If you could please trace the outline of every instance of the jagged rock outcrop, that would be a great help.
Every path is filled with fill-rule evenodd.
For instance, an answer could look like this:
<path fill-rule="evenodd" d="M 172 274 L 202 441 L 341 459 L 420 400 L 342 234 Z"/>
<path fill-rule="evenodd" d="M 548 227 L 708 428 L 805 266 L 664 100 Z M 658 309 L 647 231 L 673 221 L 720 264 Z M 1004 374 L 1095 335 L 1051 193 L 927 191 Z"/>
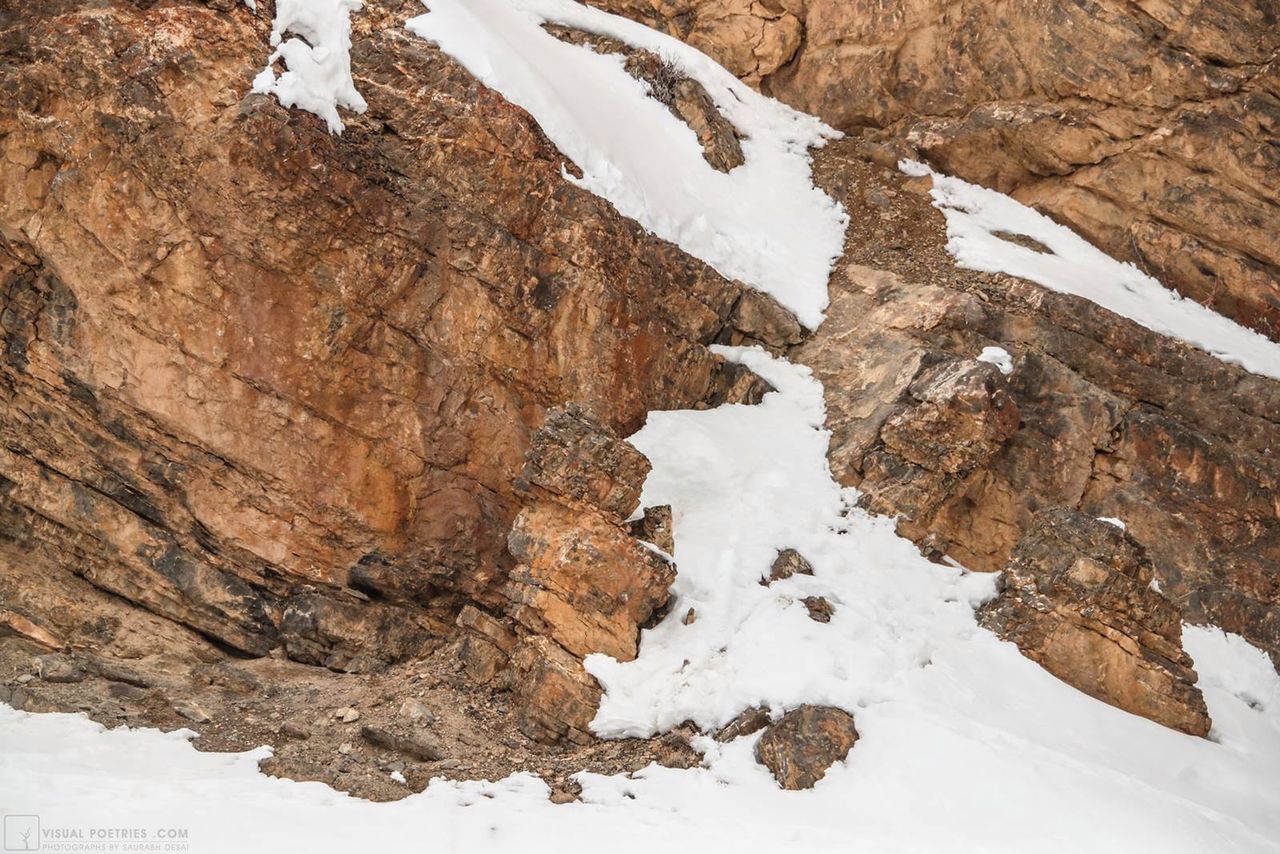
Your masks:
<path fill-rule="evenodd" d="M 594 4 L 636 18 L 698 46 L 749 83 L 848 132 L 865 132 L 888 166 L 905 153 L 922 155 L 943 170 L 1016 196 L 1069 224 L 1116 257 L 1136 262 L 1179 291 L 1276 338 L 1280 336 L 1280 153 L 1272 143 L 1280 125 L 1280 4 L 1277 0 L 1161 3 L 1114 0 L 1074 3 L 1023 0 L 1001 4 L 931 0 L 814 0 L 768 3 L 751 0 L 590 0 Z"/>
<path fill-rule="evenodd" d="M 502 677 L 513 688 L 520 705 L 518 724 L 523 733 L 536 741 L 554 742 L 564 737 L 583 744 L 590 741 L 589 725 L 600 700 L 600 687 L 582 666 L 582 658 L 600 652 L 624 661 L 636 658 L 640 628 L 666 606 L 676 571 L 669 558 L 638 541 L 629 522 L 650 467 L 646 458 L 574 404 L 549 410 L 543 425 L 533 434 L 519 486 L 534 496 L 517 517 L 508 536 L 508 550 L 518 564 L 510 571 L 498 617 L 466 605 L 457 620 L 465 631 L 459 656 L 473 678 L 486 683 Z"/>
<path fill-rule="evenodd" d="M 756 743 L 755 754 L 757 761 L 766 766 L 782 788 L 791 790 L 810 789 L 822 778 L 833 763 L 844 760 L 859 738 L 853 717 L 841 709 L 826 706 L 804 705 L 786 712 L 779 720 L 769 725 Z"/>
<path fill-rule="evenodd" d="M 1244 636 L 1280 661 L 1280 483 L 1273 450 L 1280 446 L 1280 385 L 1110 314 L 1085 300 L 1051 292 L 1012 277 L 957 269 L 945 252 L 945 225 L 924 194 L 929 182 L 892 176 L 867 158 L 854 139 L 834 143 L 816 158 L 819 181 L 835 199 L 869 212 L 851 222 L 844 255 L 833 276 L 828 320 L 807 342 L 790 352 L 825 384 L 832 471 L 842 483 L 858 486 L 869 509 L 898 516 L 898 530 L 937 556 L 947 555 L 972 570 L 999 571 L 1039 510 L 1059 506 L 1123 520 L 1150 556 L 1163 591 L 1195 622 L 1208 622 Z M 988 346 L 1003 346 L 1013 357 L 1008 376 L 975 358 Z"/>
<path fill-rule="evenodd" d="M 369 670 L 425 652 L 432 638 L 450 637 L 464 604 L 502 613 L 516 559 L 507 551 L 508 531 L 526 503 L 522 543 L 540 542 L 532 518 L 576 526 L 518 488 L 532 434 L 552 406 L 574 400 L 621 434 L 637 428 L 648 410 L 759 396 L 759 382 L 706 349 L 713 340 L 746 334 L 782 346 L 773 328 L 751 329 L 751 318 L 785 313 L 724 279 L 561 178 L 562 159 L 529 118 L 400 25 L 421 7 L 407 0 L 374 4 L 356 20 L 354 68 L 370 109 L 333 137 L 317 118 L 247 92 L 266 45 L 268 23 L 241 4 L 111 4 L 90 7 L 45 0 L 0 5 L 0 318 L 0 535 L 50 574 L 0 573 L 0 595 L 25 637 L 82 638 L 57 609 L 72 576 L 251 656 L 279 648 L 299 660 L 338 669 Z M 649 567 L 656 598 L 666 566 L 609 521 L 597 530 L 611 542 L 600 558 Z M 529 554 L 524 586 L 559 583 L 554 559 Z M 566 476 L 589 492 L 597 460 Z M 540 591 L 524 601 L 528 613 L 553 611 Z M 581 606 L 604 571 L 564 601 Z M 635 645 L 618 622 L 611 653 Z M 636 492 L 642 472 L 626 471 L 627 489 Z M 116 643 L 110 629 L 96 632 L 96 644 Z"/>
<path fill-rule="evenodd" d="M 1154 572 L 1143 550 L 1117 526 L 1062 507 L 1038 513 L 999 578 L 999 596 L 979 609 L 979 621 L 1059 678 L 1095 698 L 1191 735 L 1206 736 L 1212 727 L 1191 659 L 1181 647 L 1182 612 L 1152 587 Z"/>

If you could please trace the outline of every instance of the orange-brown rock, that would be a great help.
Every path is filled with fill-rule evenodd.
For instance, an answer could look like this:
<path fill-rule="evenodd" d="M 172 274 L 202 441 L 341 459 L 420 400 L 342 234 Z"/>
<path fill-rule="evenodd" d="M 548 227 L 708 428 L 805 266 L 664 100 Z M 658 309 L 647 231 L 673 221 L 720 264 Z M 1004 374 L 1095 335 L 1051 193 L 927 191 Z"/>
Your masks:
<path fill-rule="evenodd" d="M 592 738 L 589 727 L 599 705 L 602 692 L 598 683 L 585 670 L 580 660 L 546 637 L 530 635 L 517 647 L 512 657 L 512 666 L 516 675 L 514 691 L 519 701 L 518 721 L 521 731 L 535 741 L 552 743 L 564 739 L 578 743 L 589 742 Z"/>
<path fill-rule="evenodd" d="M 531 630 L 552 638 L 578 657 L 598 652 L 626 661 L 636 656 L 639 629 L 654 611 L 666 603 L 676 572 L 673 564 L 597 514 L 543 501 L 525 507 L 515 521 L 508 543 L 512 555 L 520 562 L 511 572 L 506 594 L 512 602 L 511 613 Z"/>
<path fill-rule="evenodd" d="M 923 156 L 945 171 L 1009 193 L 1071 225 L 1116 257 L 1136 262 L 1179 291 L 1274 337 L 1280 338 L 1280 156 L 1273 142 L 1280 117 L 1280 4 L 1275 0 L 1223 0 L 1217 3 L 1023 0 L 997 4 L 975 0 L 778 0 L 590 0 L 669 32 L 712 55 L 745 81 L 850 133 L 866 132 L 887 165 L 903 155 Z"/>
<path fill-rule="evenodd" d="M 388 0 L 357 15 L 353 71 L 370 107 L 337 138 L 315 117 L 247 93 L 266 51 L 268 23 L 241 4 L 0 2 L 0 536 L 52 570 L 21 591 L 16 570 L 0 572 L 0 595 L 35 626 L 59 626 L 58 606 L 76 578 L 252 656 L 280 647 L 306 662 L 365 669 L 419 653 L 423 638 L 452 635 L 457 612 L 468 602 L 500 612 L 508 573 L 507 532 L 529 496 L 516 487 L 533 431 L 551 408 L 572 400 L 623 435 L 638 427 L 650 409 L 689 407 L 751 393 L 751 378 L 706 349 L 712 341 L 745 334 L 779 347 L 790 332 L 779 308 L 743 310 L 742 288 L 618 215 L 606 202 L 562 180 L 563 160 L 531 119 L 400 25 L 420 4 Z M 615 653 L 635 644 L 612 627 Z M 120 643 L 108 630 L 95 643 Z M 598 476 L 578 470 L 579 486 Z"/>
<path fill-rule="evenodd" d="M 1181 647 L 1182 611 L 1151 587 L 1154 571 L 1141 547 L 1116 526 L 1062 507 L 1038 513 L 999 579 L 999 596 L 979 609 L 980 622 L 1001 637 L 1015 643 L 1024 654 L 1067 683 L 1114 706 L 1193 735 L 1207 736 L 1211 723 L 1191 660 Z"/>
<path fill-rule="evenodd" d="M 841 709 L 826 706 L 804 705 L 785 713 L 777 722 L 770 724 L 755 745 L 755 758 L 769 769 L 782 788 L 792 790 L 811 788 L 822 778 L 833 763 L 844 760 L 859 738 L 853 717 Z"/>

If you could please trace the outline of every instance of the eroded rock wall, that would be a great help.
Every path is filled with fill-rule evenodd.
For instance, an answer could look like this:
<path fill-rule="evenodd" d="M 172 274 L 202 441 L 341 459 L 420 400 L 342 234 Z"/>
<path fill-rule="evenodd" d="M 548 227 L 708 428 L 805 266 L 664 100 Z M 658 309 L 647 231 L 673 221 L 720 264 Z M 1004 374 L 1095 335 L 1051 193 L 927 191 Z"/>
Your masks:
<path fill-rule="evenodd" d="M 281 648 L 298 661 L 360 671 L 421 652 L 428 638 L 450 635 L 462 606 L 507 607 L 508 531 L 529 497 L 517 488 L 531 437 L 550 407 L 572 400 L 608 430 L 629 433 L 651 409 L 692 406 L 751 393 L 752 381 L 704 346 L 750 319 L 741 289 L 562 179 L 563 160 L 531 119 L 401 26 L 417 2 L 378 2 L 356 18 L 354 69 L 370 108 L 334 137 L 317 118 L 247 92 L 266 51 L 268 21 L 239 4 L 22 2 L 0 4 L 0 146 L 0 535 L 50 565 L 249 656 Z M 0 572 L 2 607 L 48 631 L 76 633 L 57 606 L 70 578 L 42 577 L 43 597 Z"/>
<path fill-rule="evenodd" d="M 1280 125 L 1280 3 L 1276 0 L 1201 2 L 1016 0 L 1010 3 L 928 0 L 590 0 L 595 4 L 639 19 L 692 43 L 762 90 L 884 148 L 884 163 L 904 155 L 923 156 L 942 170 L 1013 195 L 1068 224 L 1116 257 L 1137 263 L 1173 288 L 1277 339 L 1280 333 L 1280 151 L 1274 144 Z"/>
<path fill-rule="evenodd" d="M 844 257 L 833 275 L 828 321 L 790 356 L 810 366 L 825 385 L 832 471 L 841 482 L 859 487 L 868 508 L 898 516 L 898 530 L 938 557 L 947 556 L 976 571 L 1000 571 L 1040 510 L 1062 507 L 1121 520 L 1151 558 L 1163 594 L 1185 609 L 1188 619 L 1242 634 L 1280 661 L 1280 478 L 1275 459 L 1280 443 L 1280 383 L 1247 372 L 1074 297 L 1053 293 L 1014 277 L 959 270 L 945 252 L 945 223 L 927 198 L 928 179 L 907 180 L 869 161 L 856 140 L 844 140 L 819 154 L 818 183 L 848 207 L 862 206 L 865 216 L 852 219 Z M 988 346 L 1005 347 L 1013 361 L 1008 375 L 976 357 Z"/>

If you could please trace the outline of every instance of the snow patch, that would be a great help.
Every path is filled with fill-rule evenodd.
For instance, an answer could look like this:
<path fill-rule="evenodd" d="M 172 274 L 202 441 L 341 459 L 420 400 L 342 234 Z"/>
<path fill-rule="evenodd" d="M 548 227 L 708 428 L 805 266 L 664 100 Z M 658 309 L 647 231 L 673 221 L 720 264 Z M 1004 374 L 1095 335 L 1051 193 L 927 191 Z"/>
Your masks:
<path fill-rule="evenodd" d="M 1237 364 L 1254 373 L 1280 380 L 1280 344 L 1172 291 L 1131 264 L 1116 261 L 1066 227 L 1003 194 L 934 171 L 921 162 L 903 160 L 898 167 L 907 175 L 932 178 L 934 204 L 947 218 L 948 250 L 961 267 L 986 272 L 999 272 L 1031 280 L 1051 290 L 1079 296 L 1154 331 L 1196 346 L 1225 362 Z M 1042 252 L 999 237 L 1000 233 L 1029 237 L 1049 251 Z"/>
<path fill-rule="evenodd" d="M 756 93 L 699 51 L 634 22 L 567 0 L 431 0 L 429 13 L 408 21 L 409 30 L 438 44 L 480 80 L 532 114 L 548 137 L 582 171 L 581 179 L 565 178 L 608 200 L 619 212 L 730 277 L 772 295 L 810 329 L 820 324 L 827 301 L 827 281 L 833 262 L 841 253 L 847 217 L 840 206 L 812 185 L 808 150 L 839 134 L 818 120 Z M 560 24 L 611 37 L 653 52 L 703 85 L 719 110 L 741 133 L 745 164 L 725 174 L 707 165 L 695 133 L 647 93 L 645 85 L 628 75 L 619 59 L 558 40 L 541 28 L 544 23 Z"/>
<path fill-rule="evenodd" d="M 355 87 L 351 70 L 351 35 L 350 12 L 361 10 L 364 0 L 277 0 L 270 42 L 276 48 L 254 81 L 253 92 L 273 95 L 287 108 L 298 107 L 325 119 L 330 132 L 340 134 L 344 128 L 337 108 L 342 107 L 361 114 L 367 109 L 366 103 Z M 272 66 L 278 60 L 283 60 L 287 70 L 277 76 Z M 287 32 L 296 35 L 282 41 Z"/>
<path fill-rule="evenodd" d="M 1126 524 L 1121 519 L 1114 517 L 1097 517 L 1098 520 L 1118 528 L 1122 530 L 1126 530 Z"/>
<path fill-rule="evenodd" d="M 996 346 L 989 346 L 984 348 L 976 358 L 977 361 L 989 363 L 995 365 L 1002 374 L 1009 375 L 1013 370 L 1013 363 L 1011 355 L 1004 348 Z"/>

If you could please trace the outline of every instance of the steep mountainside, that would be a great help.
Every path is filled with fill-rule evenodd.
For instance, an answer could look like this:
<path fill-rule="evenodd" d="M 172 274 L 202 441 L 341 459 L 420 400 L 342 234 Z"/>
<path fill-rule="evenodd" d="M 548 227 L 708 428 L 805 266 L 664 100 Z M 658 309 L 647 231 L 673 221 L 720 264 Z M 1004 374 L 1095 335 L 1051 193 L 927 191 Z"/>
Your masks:
<path fill-rule="evenodd" d="M 287 90 L 261 91 L 276 4 L 206 0 L 0 0 L 0 701 L 27 711 L 81 711 L 106 724 L 191 726 L 204 749 L 278 748 L 263 770 L 387 801 L 424 789 L 433 777 L 498 780 L 523 769 L 547 779 L 557 804 L 583 794 L 582 770 L 630 774 L 653 762 L 719 779 L 742 757 L 775 788 L 812 788 L 858 750 L 883 763 L 912 725 L 948 774 L 1002 781 L 1022 751 L 1102 801 L 1136 779 L 1160 821 L 1191 801 L 1189 845 L 1230 826 L 1233 840 L 1265 837 L 1270 793 L 1240 769 L 1276 744 L 1265 654 L 1280 667 L 1280 368 L 1213 351 L 995 266 L 961 264 L 935 174 L 899 161 L 907 156 L 1013 194 L 1215 309 L 1280 340 L 1274 9 L 1269 5 L 881 3 L 593 2 L 679 36 L 758 89 L 825 118 L 845 136 L 752 92 L 700 55 L 622 19 L 556 0 L 437 0 L 427 17 L 418 0 L 371 0 L 351 18 L 351 73 L 366 110 L 287 109 Z M 990 227 L 994 239 L 1068 266 L 1076 260 L 1020 231 Z M 1147 757 L 1160 753 L 1208 770 L 1178 775 Z M 1267 360 L 1273 343 L 1228 323 Z M 339 24 L 360 4 L 330 4 Z"/>
<path fill-rule="evenodd" d="M 843 131 L 861 133 L 893 159 L 914 149 L 945 171 L 1016 196 L 1068 224 L 1116 257 L 1138 263 L 1173 288 L 1280 340 L 1280 151 L 1274 143 L 1280 128 L 1280 4 L 1273 0 L 1156 2 L 1023 0 L 1005 3 L 929 0 L 590 0 L 687 40 L 763 91 L 825 119 Z"/>

